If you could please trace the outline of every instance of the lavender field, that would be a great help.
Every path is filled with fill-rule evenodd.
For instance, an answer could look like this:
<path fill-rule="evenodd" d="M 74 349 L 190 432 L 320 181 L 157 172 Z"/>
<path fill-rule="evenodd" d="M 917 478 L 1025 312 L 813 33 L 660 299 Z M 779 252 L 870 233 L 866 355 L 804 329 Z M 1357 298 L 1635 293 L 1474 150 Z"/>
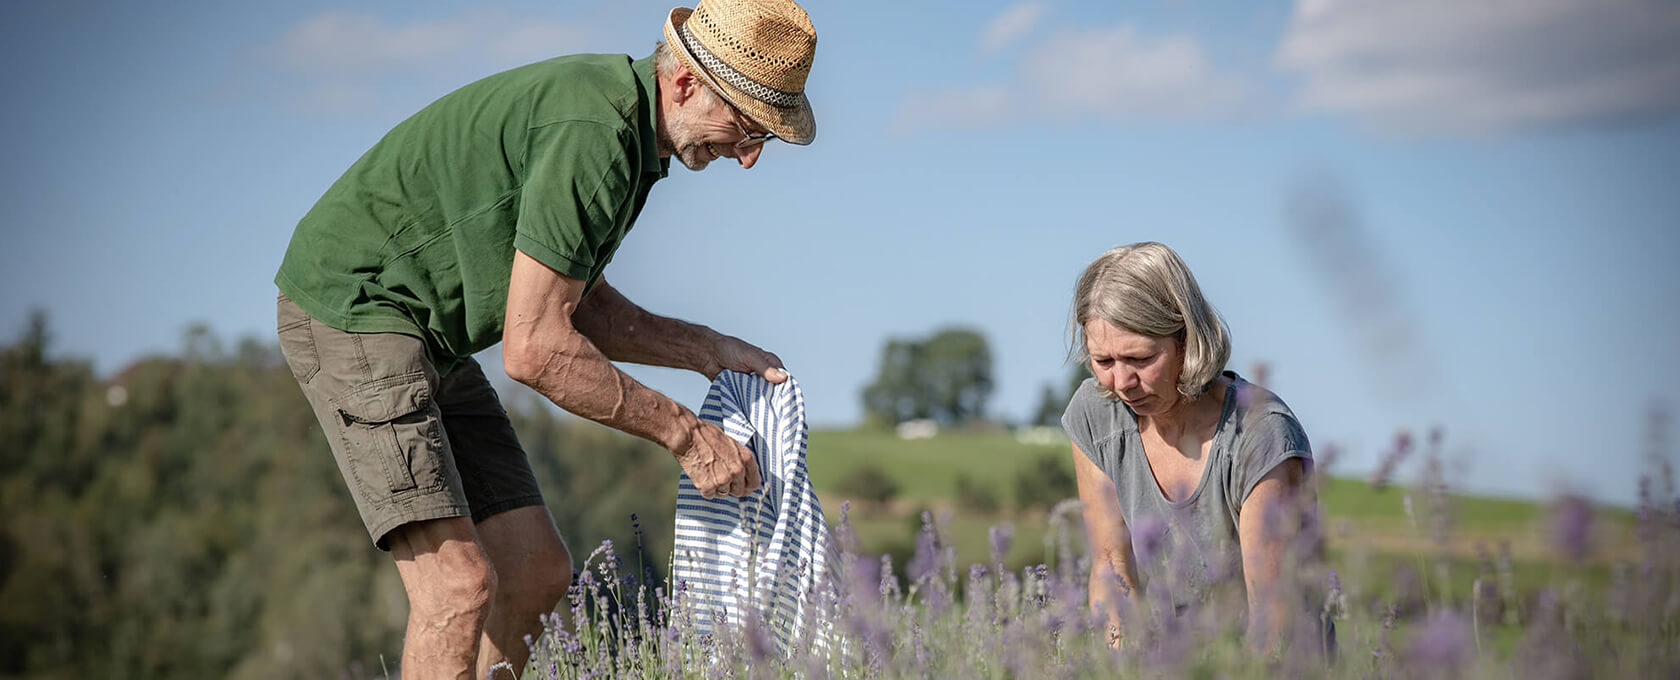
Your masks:
<path fill-rule="evenodd" d="M 1241 578 L 1215 574 L 1229 586 L 1192 607 L 1175 611 L 1168 596 L 1175 583 L 1153 583 L 1101 612 L 1087 608 L 1090 568 L 1076 499 L 1041 510 L 1006 503 L 987 514 L 941 493 L 940 456 L 975 458 L 974 440 L 939 443 L 922 442 L 918 463 L 902 467 L 905 498 L 830 508 L 842 553 L 837 591 L 807 595 L 828 613 L 834 644 L 806 639 L 778 647 L 771 622 L 749 619 L 742 628 L 697 635 L 692 612 L 662 589 L 641 588 L 651 569 L 634 546 L 603 545 L 588 557 L 565 611 L 546 620 L 527 678 L 625 677 L 1365 677 L 1670 678 L 1680 676 L 1680 501 L 1670 466 L 1653 457 L 1634 510 L 1597 507 L 1575 496 L 1540 504 L 1453 494 L 1436 449 L 1395 447 L 1380 469 L 1363 479 L 1336 478 L 1334 455 L 1320 456 L 1318 526 L 1293 532 L 1297 568 L 1287 586 L 1302 605 L 1285 631 L 1249 630 Z M 1134 551 L 1196 566 L 1159 528 L 1134 527 Z M 865 434 L 817 433 L 811 450 L 883 445 L 886 439 Z M 848 472 L 812 462 L 814 480 L 832 486 Z M 1023 457 L 1022 448 L 993 437 L 997 454 Z M 986 468 L 1000 481 L 1016 473 L 1002 462 Z M 833 457 L 855 467 L 870 457 Z"/>

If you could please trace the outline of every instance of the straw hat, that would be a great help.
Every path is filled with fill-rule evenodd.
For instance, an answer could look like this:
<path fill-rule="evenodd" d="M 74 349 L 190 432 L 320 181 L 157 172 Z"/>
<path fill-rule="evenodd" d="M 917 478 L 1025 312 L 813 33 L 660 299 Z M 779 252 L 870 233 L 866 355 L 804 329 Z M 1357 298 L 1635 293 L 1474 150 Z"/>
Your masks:
<path fill-rule="evenodd" d="M 815 121 L 804 88 L 814 56 L 817 35 L 805 11 L 791 0 L 700 0 L 694 9 L 679 7 L 672 10 L 664 29 L 666 41 L 680 61 L 749 118 L 788 143 L 806 145 L 815 137 Z"/>

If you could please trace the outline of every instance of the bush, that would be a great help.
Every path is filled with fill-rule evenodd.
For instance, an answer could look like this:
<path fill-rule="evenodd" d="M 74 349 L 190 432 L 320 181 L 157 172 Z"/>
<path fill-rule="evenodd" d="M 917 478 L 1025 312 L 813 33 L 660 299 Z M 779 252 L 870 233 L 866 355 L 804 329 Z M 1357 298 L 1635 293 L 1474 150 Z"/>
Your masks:
<path fill-rule="evenodd" d="M 1038 455 L 1028 462 L 1020 466 L 1015 483 L 1015 494 L 1017 509 L 1024 510 L 1031 508 L 1047 509 L 1062 500 L 1077 496 L 1077 486 L 1071 470 L 1071 464 L 1063 454 L 1046 452 Z"/>
<path fill-rule="evenodd" d="M 987 515 L 995 514 L 999 509 L 1001 504 L 997 494 L 991 486 L 974 480 L 965 474 L 958 474 L 955 479 L 956 499 L 959 507 L 970 512 Z"/>
<path fill-rule="evenodd" d="M 857 500 L 871 505 L 878 509 L 895 499 L 900 491 L 899 485 L 876 466 L 871 464 L 865 464 L 858 467 L 840 479 L 836 485 L 836 489 L 843 497 Z"/>

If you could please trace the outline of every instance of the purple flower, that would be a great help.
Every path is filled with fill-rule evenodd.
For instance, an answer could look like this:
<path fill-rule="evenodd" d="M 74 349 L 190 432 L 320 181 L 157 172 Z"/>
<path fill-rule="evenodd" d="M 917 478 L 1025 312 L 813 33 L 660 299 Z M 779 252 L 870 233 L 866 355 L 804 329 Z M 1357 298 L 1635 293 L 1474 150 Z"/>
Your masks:
<path fill-rule="evenodd" d="M 941 565 L 941 552 L 930 512 L 923 511 L 923 528 L 917 533 L 915 550 L 910 561 L 906 566 L 909 583 L 916 583 L 937 578 Z"/>
<path fill-rule="evenodd" d="M 747 615 L 744 624 L 748 650 L 754 660 L 762 661 L 769 658 L 774 650 L 774 642 L 771 638 L 769 631 L 762 625 L 761 615 L 756 607 L 748 607 Z"/>
<path fill-rule="evenodd" d="M 1008 552 L 1012 541 L 1013 527 L 1010 523 L 991 526 L 988 533 L 990 542 L 992 564 L 1001 564 Z"/>
<path fill-rule="evenodd" d="M 893 633 L 887 627 L 870 616 L 866 616 L 860 612 L 854 612 L 848 619 L 848 626 L 855 635 L 874 653 L 884 656 L 890 652 L 892 645 Z"/>
<path fill-rule="evenodd" d="M 867 593 L 880 582 L 880 569 L 879 562 L 853 556 L 847 564 L 845 589 L 841 596 L 844 601 L 851 601 L 853 594 L 857 595 L 859 600 L 867 599 Z"/>
<path fill-rule="evenodd" d="M 879 592 L 884 602 L 897 596 L 900 592 L 897 578 L 893 571 L 891 554 L 883 554 L 880 558 L 880 572 Z"/>
<path fill-rule="evenodd" d="M 828 660 L 822 656 L 812 653 L 808 653 L 805 658 L 806 664 L 806 672 L 805 677 L 811 680 L 825 679 L 829 677 L 829 667 Z"/>
<path fill-rule="evenodd" d="M 1394 445 L 1390 450 L 1383 455 L 1376 470 L 1370 480 L 1370 484 L 1376 491 L 1386 488 L 1400 462 L 1410 454 L 1413 446 L 1412 437 L 1408 431 L 1402 430 L 1397 433 Z"/>
<path fill-rule="evenodd" d="M 1475 643 L 1470 625 L 1459 615 L 1453 612 L 1439 611 L 1429 616 L 1407 647 L 1407 665 L 1431 676 L 1457 674 L 1475 653 Z"/>
<path fill-rule="evenodd" d="M 1574 495 L 1565 495 L 1553 504 L 1550 525 L 1553 544 L 1561 554 L 1576 562 L 1582 561 L 1591 551 L 1592 512 L 1589 504 L 1584 498 Z"/>
<path fill-rule="evenodd" d="M 1140 562 L 1146 563 L 1154 559 L 1159 555 L 1166 542 L 1168 527 L 1164 519 L 1154 515 L 1145 515 L 1130 525 L 1133 552 Z"/>

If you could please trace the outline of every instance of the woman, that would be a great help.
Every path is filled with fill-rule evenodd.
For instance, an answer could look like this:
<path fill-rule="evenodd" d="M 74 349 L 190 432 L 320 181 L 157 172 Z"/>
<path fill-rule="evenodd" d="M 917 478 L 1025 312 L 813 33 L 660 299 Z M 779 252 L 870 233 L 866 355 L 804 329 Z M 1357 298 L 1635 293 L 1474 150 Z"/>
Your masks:
<path fill-rule="evenodd" d="M 1109 612 L 1111 635 L 1119 635 L 1118 599 L 1150 588 L 1153 601 L 1169 603 L 1180 611 L 1209 596 L 1222 580 L 1245 585 L 1251 645 L 1265 646 L 1303 606 L 1282 577 L 1286 558 L 1312 517 L 1312 490 L 1303 483 L 1312 463 L 1308 439 L 1288 407 L 1272 393 L 1224 369 L 1230 354 L 1229 333 L 1178 254 L 1160 243 L 1144 242 L 1112 249 L 1091 263 L 1077 281 L 1073 309 L 1075 352 L 1085 357 L 1094 376 L 1077 389 L 1062 420 L 1072 445 L 1078 486 L 1093 559 L 1090 594 L 1092 609 Z"/>

